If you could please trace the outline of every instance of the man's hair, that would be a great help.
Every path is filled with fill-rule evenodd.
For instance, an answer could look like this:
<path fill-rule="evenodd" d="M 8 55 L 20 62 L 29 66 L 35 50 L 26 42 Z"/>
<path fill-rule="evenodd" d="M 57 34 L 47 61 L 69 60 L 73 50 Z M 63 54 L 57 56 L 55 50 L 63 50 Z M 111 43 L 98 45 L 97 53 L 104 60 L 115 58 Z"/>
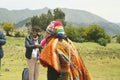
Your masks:
<path fill-rule="evenodd" d="M 40 31 L 40 27 L 38 26 L 33 26 L 32 29 L 33 32 L 34 30 L 38 32 Z"/>

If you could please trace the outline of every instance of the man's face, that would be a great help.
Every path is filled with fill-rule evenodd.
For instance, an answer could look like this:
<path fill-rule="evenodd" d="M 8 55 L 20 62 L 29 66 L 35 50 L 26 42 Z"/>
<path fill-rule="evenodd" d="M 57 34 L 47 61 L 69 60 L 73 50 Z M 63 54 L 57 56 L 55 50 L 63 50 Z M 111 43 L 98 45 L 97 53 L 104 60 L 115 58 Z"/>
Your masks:
<path fill-rule="evenodd" d="M 38 31 L 36 30 L 32 30 L 32 33 L 33 37 L 36 37 L 38 33 Z"/>

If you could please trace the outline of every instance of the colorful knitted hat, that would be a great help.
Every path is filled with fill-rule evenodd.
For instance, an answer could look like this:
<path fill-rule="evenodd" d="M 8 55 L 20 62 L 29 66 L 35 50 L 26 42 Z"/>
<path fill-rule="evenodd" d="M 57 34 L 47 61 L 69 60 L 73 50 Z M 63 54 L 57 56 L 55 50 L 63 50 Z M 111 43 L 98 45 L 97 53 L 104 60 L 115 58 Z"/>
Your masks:
<path fill-rule="evenodd" d="M 50 26 L 49 24 L 46 30 L 47 32 L 53 35 L 56 35 L 57 38 L 64 38 L 65 32 L 64 34 L 64 29 L 62 23 L 58 21 L 52 21 L 50 24 Z"/>

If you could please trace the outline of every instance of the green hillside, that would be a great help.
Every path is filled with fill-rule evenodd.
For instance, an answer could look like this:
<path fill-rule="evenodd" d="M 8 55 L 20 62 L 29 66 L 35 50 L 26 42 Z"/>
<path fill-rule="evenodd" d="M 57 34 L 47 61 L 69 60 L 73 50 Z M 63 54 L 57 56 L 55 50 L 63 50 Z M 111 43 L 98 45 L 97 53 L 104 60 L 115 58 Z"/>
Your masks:
<path fill-rule="evenodd" d="M 89 70 L 93 79 L 94 80 L 119 80 L 120 78 L 120 60 L 120 44 L 115 43 L 111 43 L 109 44 L 105 47 L 99 45 L 95 43 L 87 42 L 89 43 L 74 43 L 80 53 L 81 57 L 82 57 L 84 62 Z M 2 65 L 0 73 L 0 80 L 21 80 L 22 71 L 26 66 L 27 68 L 27 64 L 25 56 L 24 57 L 25 51 L 24 42 L 24 38 L 19 38 L 9 37 L 5 37 L 7 38 L 7 42 L 6 45 L 3 46 L 4 52 L 4 58 L 2 60 Z M 38 80 L 47 80 L 46 77 L 46 73 L 47 69 L 41 66 L 40 69 L 40 79 Z"/>

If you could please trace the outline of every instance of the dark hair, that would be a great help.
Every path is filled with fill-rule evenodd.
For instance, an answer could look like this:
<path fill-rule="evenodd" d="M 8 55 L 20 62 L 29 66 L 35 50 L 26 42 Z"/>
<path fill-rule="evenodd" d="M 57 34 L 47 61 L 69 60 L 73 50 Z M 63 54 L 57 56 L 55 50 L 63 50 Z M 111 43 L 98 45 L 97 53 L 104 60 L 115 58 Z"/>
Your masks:
<path fill-rule="evenodd" d="M 32 29 L 32 31 L 36 31 L 39 32 L 40 31 L 40 27 L 38 26 L 33 26 Z"/>

